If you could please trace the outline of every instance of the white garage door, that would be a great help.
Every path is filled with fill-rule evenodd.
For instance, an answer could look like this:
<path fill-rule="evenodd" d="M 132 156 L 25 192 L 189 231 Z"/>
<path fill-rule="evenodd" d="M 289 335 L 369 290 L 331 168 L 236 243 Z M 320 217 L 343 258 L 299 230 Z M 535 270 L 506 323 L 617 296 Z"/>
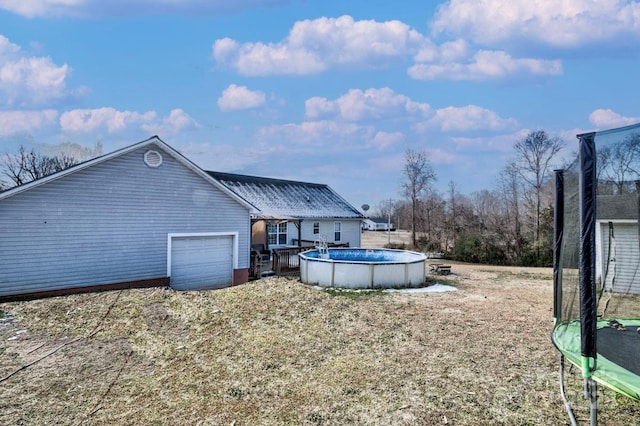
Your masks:
<path fill-rule="evenodd" d="M 609 227 L 607 223 L 602 223 L 602 232 L 603 264 L 606 268 L 607 260 L 609 261 L 609 273 L 606 278 L 605 287 L 610 290 L 612 283 L 614 292 L 628 293 L 640 294 L 640 255 L 638 235 L 638 229 L 636 224 L 618 223 L 613 223 L 613 235 L 611 251 L 609 253 Z M 606 259 L 609 254 L 610 259 Z"/>
<path fill-rule="evenodd" d="M 228 235 L 216 236 L 195 236 L 175 237 L 171 238 L 171 259 L 170 271 L 171 287 L 177 290 L 198 290 L 224 287 L 232 284 L 233 268 L 233 236 Z"/>

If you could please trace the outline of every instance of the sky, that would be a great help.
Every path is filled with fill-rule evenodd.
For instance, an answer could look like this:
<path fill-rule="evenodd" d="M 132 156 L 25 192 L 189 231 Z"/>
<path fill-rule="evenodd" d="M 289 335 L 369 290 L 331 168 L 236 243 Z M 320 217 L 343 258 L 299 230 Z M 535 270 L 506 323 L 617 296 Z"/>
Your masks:
<path fill-rule="evenodd" d="M 69 141 L 91 150 L 100 142 L 104 154 L 157 135 L 203 169 L 328 184 L 354 206 L 369 205 L 374 210 L 389 199 L 400 200 L 406 150 L 426 150 L 436 175 L 435 190 L 445 194 L 451 181 L 463 195 L 495 187 L 499 173 L 515 155 L 514 144 L 536 129 L 566 142 L 565 156 L 576 150 L 576 134 L 628 125 L 640 122 L 640 2 L 625 0 L 451 0 L 447 1 L 311 0 L 0 0 L 0 154 L 15 153 L 20 145 L 52 153 Z"/>

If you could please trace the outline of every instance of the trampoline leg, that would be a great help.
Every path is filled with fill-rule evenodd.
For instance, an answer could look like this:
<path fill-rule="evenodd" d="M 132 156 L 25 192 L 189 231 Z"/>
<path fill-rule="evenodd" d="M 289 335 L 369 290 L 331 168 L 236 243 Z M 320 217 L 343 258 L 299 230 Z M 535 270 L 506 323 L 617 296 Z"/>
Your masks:
<path fill-rule="evenodd" d="M 588 398 L 590 402 L 590 426 L 597 426 L 597 384 L 593 379 L 589 378 L 585 380 L 584 384 L 585 390 L 585 398 Z"/>
<path fill-rule="evenodd" d="M 560 386 L 560 392 L 567 412 L 569 416 L 570 420 L 572 426 L 578 426 L 569 401 L 566 396 L 564 382 L 564 370 L 565 362 L 564 355 L 560 354 L 560 366 L 559 370 Z"/>

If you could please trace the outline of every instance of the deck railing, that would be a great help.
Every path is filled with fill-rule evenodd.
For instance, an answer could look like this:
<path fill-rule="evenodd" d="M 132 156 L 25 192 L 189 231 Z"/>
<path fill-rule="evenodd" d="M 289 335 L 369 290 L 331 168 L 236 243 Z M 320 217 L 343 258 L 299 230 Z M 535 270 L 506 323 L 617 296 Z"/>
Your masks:
<path fill-rule="evenodd" d="M 280 276 L 295 276 L 299 275 L 299 253 L 316 248 L 314 245 L 306 245 L 304 246 L 298 247 L 276 248 L 272 250 L 272 269 L 275 275 Z M 327 245 L 331 248 L 338 247 L 349 247 L 348 243 L 343 244 L 330 243 Z M 309 241 L 304 241 L 307 243 L 314 243 Z"/>
<path fill-rule="evenodd" d="M 277 248 L 272 250 L 272 269 L 276 276 L 294 276 L 299 274 L 299 253 L 309 250 L 314 249 L 314 246 L 304 246 L 300 247 Z"/>

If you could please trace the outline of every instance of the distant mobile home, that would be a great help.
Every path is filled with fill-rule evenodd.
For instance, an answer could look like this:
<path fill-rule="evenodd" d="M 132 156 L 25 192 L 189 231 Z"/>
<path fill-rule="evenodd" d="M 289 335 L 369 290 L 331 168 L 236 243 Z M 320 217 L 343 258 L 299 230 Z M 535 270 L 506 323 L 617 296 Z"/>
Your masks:
<path fill-rule="evenodd" d="M 36 297 L 72 292 L 141 286 L 168 285 L 181 290 L 223 287 L 246 282 L 248 278 L 252 205 L 195 165 L 157 137 L 83 163 L 46 177 L 0 193 L 0 301 L 24 297 Z"/>
<path fill-rule="evenodd" d="M 388 219 L 382 218 L 366 218 L 363 222 L 363 229 L 367 230 L 376 231 L 386 231 L 391 230 L 391 231 L 395 230 L 393 223 L 389 223 Z"/>

